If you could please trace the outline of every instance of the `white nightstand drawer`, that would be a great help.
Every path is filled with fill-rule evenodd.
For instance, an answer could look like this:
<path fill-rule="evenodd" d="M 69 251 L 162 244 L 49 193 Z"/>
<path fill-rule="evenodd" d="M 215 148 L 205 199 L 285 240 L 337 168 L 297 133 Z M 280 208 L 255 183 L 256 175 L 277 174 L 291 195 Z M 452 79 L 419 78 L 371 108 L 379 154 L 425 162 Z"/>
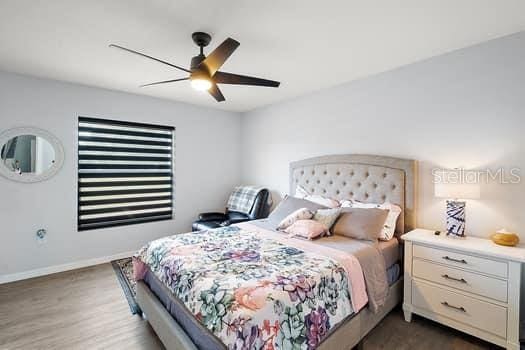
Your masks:
<path fill-rule="evenodd" d="M 458 267 L 506 278 L 507 276 L 507 263 L 490 259 L 478 257 L 462 253 L 453 252 L 445 250 L 427 247 L 415 244 L 413 247 L 413 253 L 414 257 L 425 259 L 445 264 L 451 266 Z"/>
<path fill-rule="evenodd" d="M 507 302 L 507 281 L 478 274 L 474 272 L 469 272 L 450 267 L 437 264 L 429 261 L 414 259 L 413 264 L 413 276 L 428 280 L 451 287 L 497 300 L 503 302 Z"/>
<path fill-rule="evenodd" d="M 446 290 L 421 281 L 413 281 L 412 288 L 412 304 L 417 307 L 449 318 L 462 323 L 499 336 L 505 338 L 507 325 L 507 310 L 506 308 Z"/>

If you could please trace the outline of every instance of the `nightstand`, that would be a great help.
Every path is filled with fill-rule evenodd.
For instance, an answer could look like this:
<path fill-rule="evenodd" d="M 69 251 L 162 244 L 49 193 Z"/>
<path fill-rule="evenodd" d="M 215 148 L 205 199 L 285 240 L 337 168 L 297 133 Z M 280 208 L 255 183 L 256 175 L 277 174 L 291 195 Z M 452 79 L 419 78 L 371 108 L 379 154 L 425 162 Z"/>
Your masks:
<path fill-rule="evenodd" d="M 416 229 L 402 236 L 405 243 L 404 280 L 404 299 L 403 308 L 406 322 L 410 322 L 414 313 L 509 349 L 519 350 L 519 319 L 521 272 L 521 266 L 525 261 L 525 246 L 507 247 L 497 245 L 490 240 L 475 237 L 451 238 L 443 234 L 434 236 L 434 231 Z"/>

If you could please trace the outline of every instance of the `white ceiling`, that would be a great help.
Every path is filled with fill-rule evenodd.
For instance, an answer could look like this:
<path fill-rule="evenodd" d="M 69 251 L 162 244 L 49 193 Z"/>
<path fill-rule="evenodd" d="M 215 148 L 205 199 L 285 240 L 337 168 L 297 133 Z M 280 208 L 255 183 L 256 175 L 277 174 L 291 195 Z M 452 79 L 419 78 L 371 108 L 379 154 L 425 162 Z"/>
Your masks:
<path fill-rule="evenodd" d="M 0 70 L 4 70 L 181 101 L 235 111 L 245 111 L 285 99 L 373 74 L 525 29 L 525 0 L 361 0 L 321 1 L 299 0 L 288 1 L 195 0 L 0 0 Z M 189 66 L 190 58 L 198 52 L 191 39 L 191 33 L 198 30 L 212 34 L 211 49 L 230 36 L 242 43 L 222 69 L 226 71 L 282 81 L 281 87 L 277 89 L 256 87 L 220 86 L 227 100 L 219 104 L 206 94 L 191 90 L 188 82 L 138 89 L 140 84 L 184 76 L 181 72 L 136 56 L 108 48 L 108 44 L 115 43 L 132 48 L 183 66 Z"/>

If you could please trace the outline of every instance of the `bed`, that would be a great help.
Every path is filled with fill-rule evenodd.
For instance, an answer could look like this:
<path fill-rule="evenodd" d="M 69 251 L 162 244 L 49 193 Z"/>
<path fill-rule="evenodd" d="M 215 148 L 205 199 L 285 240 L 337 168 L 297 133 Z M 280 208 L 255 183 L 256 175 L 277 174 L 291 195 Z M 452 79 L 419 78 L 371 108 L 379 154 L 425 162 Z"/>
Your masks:
<path fill-rule="evenodd" d="M 312 158 L 291 163 L 289 176 L 290 184 L 290 195 L 294 194 L 298 184 L 312 193 L 337 199 L 349 199 L 373 203 L 391 202 L 400 206 L 402 210 L 396 225 L 396 233 L 401 234 L 415 227 L 416 209 L 416 162 L 412 160 L 380 156 L 364 155 L 336 155 Z M 193 317 L 194 312 L 189 312 L 188 303 L 178 298 L 152 273 L 146 269 L 141 280 L 137 284 L 137 300 L 147 319 L 162 341 L 168 349 L 226 349 L 223 342 Z M 329 349 L 349 349 L 357 345 L 363 337 L 383 319 L 402 299 L 402 279 L 399 270 L 401 256 L 397 239 L 378 244 L 377 249 L 384 260 L 385 273 L 388 277 L 388 286 L 384 298 L 378 307 L 367 306 L 360 308 L 354 307 L 354 311 L 346 317 L 338 315 L 337 323 L 319 343 L 309 344 L 308 348 Z M 322 246 L 316 243 L 305 243 L 300 246 L 311 253 L 315 262 L 315 250 L 332 252 L 345 250 L 345 244 L 338 236 L 320 239 Z M 242 237 L 247 237 L 246 232 L 265 239 L 272 233 L 267 222 L 249 223 L 239 228 L 244 230 Z M 366 260 L 360 260 L 365 278 L 368 267 Z M 238 228 L 233 228 L 225 234 L 236 235 Z M 350 249 L 355 249 L 355 244 L 349 245 Z M 230 344 L 230 348 L 235 348 L 237 344 Z M 358 302 L 350 300 L 352 306 Z"/>

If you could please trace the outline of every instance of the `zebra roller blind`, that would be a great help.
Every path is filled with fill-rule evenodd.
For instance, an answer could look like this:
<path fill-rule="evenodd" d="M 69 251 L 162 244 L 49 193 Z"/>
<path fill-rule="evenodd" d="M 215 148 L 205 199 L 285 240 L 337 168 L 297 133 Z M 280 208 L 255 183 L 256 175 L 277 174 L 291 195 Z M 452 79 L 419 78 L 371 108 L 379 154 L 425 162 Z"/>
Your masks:
<path fill-rule="evenodd" d="M 78 231 L 84 230 L 171 219 L 173 206 L 173 159 L 174 127 L 82 117 L 78 118 Z"/>

